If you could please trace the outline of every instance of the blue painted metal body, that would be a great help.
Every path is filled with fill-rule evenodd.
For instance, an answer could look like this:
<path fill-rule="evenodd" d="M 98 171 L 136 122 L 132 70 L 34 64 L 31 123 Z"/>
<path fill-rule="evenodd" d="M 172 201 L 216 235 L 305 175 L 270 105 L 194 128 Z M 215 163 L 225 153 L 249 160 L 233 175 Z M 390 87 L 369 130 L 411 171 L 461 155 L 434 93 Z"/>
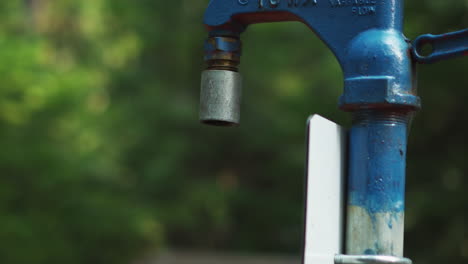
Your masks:
<path fill-rule="evenodd" d="M 414 63 L 410 43 L 403 34 L 403 0 L 212 0 L 207 8 L 204 22 L 210 32 L 210 38 L 221 37 L 237 38 L 250 24 L 286 21 L 298 21 L 305 24 L 332 50 L 340 64 L 344 75 L 344 92 L 339 101 L 340 109 L 354 113 L 355 120 L 350 133 L 348 221 L 347 254 L 375 254 L 403 256 L 403 230 L 406 150 L 408 120 L 412 112 L 420 108 L 420 100 L 416 93 L 414 78 Z M 238 48 L 219 43 L 218 48 L 227 51 Z M 207 44 L 206 50 L 208 58 L 214 48 Z"/>
<path fill-rule="evenodd" d="M 408 117 L 399 113 L 390 113 L 374 112 L 373 111 L 356 114 L 354 121 L 354 125 L 350 132 L 350 144 L 349 149 L 350 153 L 349 168 L 349 203 L 356 206 L 364 207 L 371 213 L 376 213 L 387 212 L 398 213 L 404 211 L 405 169 Z M 385 195 L 381 194 L 385 191 Z"/>
<path fill-rule="evenodd" d="M 402 33 L 403 11 L 403 0 L 382 1 L 378 0 L 212 0 L 206 11 L 204 22 L 211 32 L 211 36 L 218 34 L 222 36 L 230 32 L 240 33 L 250 24 L 269 22 L 292 21 L 299 21 L 304 23 L 312 29 L 320 39 L 324 41 L 336 56 L 342 68 L 345 78 L 345 91 L 340 100 L 341 108 L 351 111 L 361 108 L 365 105 L 372 107 L 381 107 L 397 105 L 412 109 L 420 108 L 420 101 L 415 92 L 412 81 L 412 72 L 410 47 L 409 43 Z"/>

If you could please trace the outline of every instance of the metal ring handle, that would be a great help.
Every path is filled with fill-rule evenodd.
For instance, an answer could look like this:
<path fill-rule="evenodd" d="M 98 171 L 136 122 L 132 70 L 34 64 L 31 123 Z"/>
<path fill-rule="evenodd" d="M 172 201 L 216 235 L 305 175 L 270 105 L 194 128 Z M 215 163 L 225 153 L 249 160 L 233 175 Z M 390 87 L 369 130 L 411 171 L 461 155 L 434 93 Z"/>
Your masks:
<path fill-rule="evenodd" d="M 458 31 L 439 35 L 426 34 L 419 37 L 413 42 L 413 47 L 412 51 L 415 59 L 418 63 L 432 63 L 452 58 L 464 56 L 468 55 L 468 29 Z M 422 50 L 425 45 L 429 45 L 433 49 L 430 53 L 426 55 L 422 54 Z"/>

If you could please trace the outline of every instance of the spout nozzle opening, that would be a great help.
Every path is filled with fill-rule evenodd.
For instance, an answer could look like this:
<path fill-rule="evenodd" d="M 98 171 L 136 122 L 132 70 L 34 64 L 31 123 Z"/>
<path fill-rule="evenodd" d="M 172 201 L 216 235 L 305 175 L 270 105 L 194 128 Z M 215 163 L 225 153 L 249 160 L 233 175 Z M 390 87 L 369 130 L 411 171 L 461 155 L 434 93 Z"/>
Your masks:
<path fill-rule="evenodd" d="M 201 123 L 208 125 L 222 127 L 238 127 L 239 125 L 239 123 L 231 122 L 232 121 L 216 120 L 201 120 Z"/>

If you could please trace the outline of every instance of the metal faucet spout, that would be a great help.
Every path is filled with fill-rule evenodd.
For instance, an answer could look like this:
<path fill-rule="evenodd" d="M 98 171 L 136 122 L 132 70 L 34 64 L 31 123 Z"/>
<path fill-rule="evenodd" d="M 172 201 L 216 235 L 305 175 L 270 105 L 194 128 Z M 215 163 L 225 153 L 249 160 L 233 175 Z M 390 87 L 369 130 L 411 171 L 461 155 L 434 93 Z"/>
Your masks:
<path fill-rule="evenodd" d="M 241 44 L 238 34 L 233 32 L 219 31 L 213 31 L 208 39 L 205 43 L 205 60 L 207 64 L 207 68 L 202 74 L 201 83 L 200 106 L 200 121 L 206 124 L 220 126 L 236 126 L 240 124 L 240 110 L 242 90 L 242 78 L 240 73 L 238 73 L 238 65 L 240 64 L 241 48 Z"/>
<path fill-rule="evenodd" d="M 205 124 L 219 126 L 236 126 L 240 124 L 240 112 L 242 80 L 240 73 L 227 70 L 206 70 L 202 73 L 200 103 L 200 121 Z"/>

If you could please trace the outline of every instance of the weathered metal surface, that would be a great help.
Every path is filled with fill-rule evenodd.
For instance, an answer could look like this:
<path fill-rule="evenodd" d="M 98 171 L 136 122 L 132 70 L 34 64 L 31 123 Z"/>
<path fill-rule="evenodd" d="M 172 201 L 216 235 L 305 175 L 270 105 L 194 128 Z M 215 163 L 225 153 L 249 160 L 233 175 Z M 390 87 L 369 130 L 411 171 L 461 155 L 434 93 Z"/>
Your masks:
<path fill-rule="evenodd" d="M 347 214 L 347 254 L 354 254 L 383 255 L 403 256 L 404 228 L 404 212 L 394 212 L 374 213 L 370 212 L 365 208 L 361 206 L 348 205 Z"/>
<path fill-rule="evenodd" d="M 408 115 L 403 112 L 371 111 L 366 110 L 355 113 L 353 126 L 350 132 L 349 157 L 347 231 L 347 254 L 358 255 L 382 255 L 403 256 L 404 212 L 405 174 Z"/>
<path fill-rule="evenodd" d="M 416 61 L 419 63 L 434 63 L 443 60 L 464 56 L 468 56 L 468 28 L 463 30 L 439 35 L 426 34 L 419 37 L 414 41 L 412 50 Z M 428 54 L 424 54 L 424 48 L 426 45 L 430 49 Z"/>
<path fill-rule="evenodd" d="M 402 258 L 391 256 L 380 256 L 358 255 L 337 255 L 335 258 L 335 264 L 412 264 L 411 260 L 406 258 Z"/>
<path fill-rule="evenodd" d="M 201 122 L 212 125 L 225 126 L 234 126 L 240 124 L 240 107 L 242 91 L 242 78 L 240 74 L 236 72 L 224 70 L 207 70 L 203 72 L 201 82 L 200 108 L 200 112 L 199 114 Z"/>

